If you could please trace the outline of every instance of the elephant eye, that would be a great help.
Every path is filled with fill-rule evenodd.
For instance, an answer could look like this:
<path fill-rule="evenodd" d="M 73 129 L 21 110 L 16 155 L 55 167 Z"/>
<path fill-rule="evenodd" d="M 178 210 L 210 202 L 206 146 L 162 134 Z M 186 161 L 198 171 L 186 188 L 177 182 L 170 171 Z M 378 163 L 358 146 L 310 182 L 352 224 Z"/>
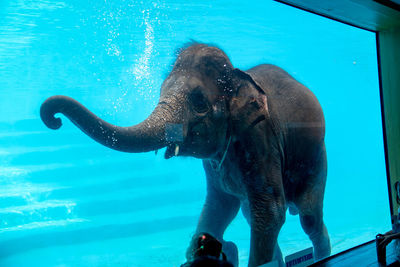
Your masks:
<path fill-rule="evenodd" d="M 208 111 L 209 109 L 209 105 L 207 100 L 199 89 L 196 89 L 191 93 L 189 98 L 193 108 L 196 112 L 200 113 L 204 113 Z"/>

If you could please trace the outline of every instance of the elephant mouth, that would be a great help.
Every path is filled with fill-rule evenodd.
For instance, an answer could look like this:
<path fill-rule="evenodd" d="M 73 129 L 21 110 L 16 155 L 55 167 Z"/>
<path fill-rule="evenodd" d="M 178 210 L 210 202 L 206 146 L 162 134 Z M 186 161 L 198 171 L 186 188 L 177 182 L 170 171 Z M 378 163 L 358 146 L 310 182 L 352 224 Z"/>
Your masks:
<path fill-rule="evenodd" d="M 202 145 L 208 144 L 204 140 L 207 133 L 204 123 L 198 122 L 190 127 L 190 129 L 185 137 L 186 138 L 172 140 L 171 138 L 164 155 L 165 159 L 168 159 L 175 156 L 186 156 L 190 155 L 197 156 L 201 155 L 200 151 L 198 151 Z"/>
<path fill-rule="evenodd" d="M 181 146 L 178 144 L 169 144 L 167 147 L 167 148 L 164 155 L 165 159 L 168 159 L 174 156 L 178 156 L 181 151 Z"/>

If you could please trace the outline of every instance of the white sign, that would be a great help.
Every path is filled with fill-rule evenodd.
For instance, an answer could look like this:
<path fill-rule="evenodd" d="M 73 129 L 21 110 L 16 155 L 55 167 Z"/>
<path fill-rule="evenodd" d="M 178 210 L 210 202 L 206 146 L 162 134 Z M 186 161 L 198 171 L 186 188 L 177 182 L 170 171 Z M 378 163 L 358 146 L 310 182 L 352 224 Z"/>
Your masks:
<path fill-rule="evenodd" d="M 305 267 L 310 265 L 314 263 L 314 261 L 313 248 L 311 247 L 306 249 L 287 256 L 285 258 L 286 267 Z"/>

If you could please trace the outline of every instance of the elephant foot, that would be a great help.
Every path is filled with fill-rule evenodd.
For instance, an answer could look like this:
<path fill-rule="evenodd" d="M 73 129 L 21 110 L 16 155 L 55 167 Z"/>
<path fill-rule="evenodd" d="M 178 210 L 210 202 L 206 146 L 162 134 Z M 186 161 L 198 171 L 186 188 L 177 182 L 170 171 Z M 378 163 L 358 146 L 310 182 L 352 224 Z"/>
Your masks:
<path fill-rule="evenodd" d="M 238 261 L 238 249 L 236 245 L 233 242 L 229 241 L 223 241 L 223 245 L 222 250 L 225 254 L 227 258 L 227 259 L 234 267 L 238 267 L 239 266 Z"/>
<path fill-rule="evenodd" d="M 331 252 L 331 246 L 329 237 L 325 236 L 323 236 L 320 240 L 319 242 L 313 242 L 314 248 L 314 254 L 315 260 L 319 260 L 327 257 L 330 256 Z"/>
<path fill-rule="evenodd" d="M 286 266 L 285 265 L 283 260 L 283 256 L 280 248 L 279 245 L 276 245 L 274 252 L 273 262 L 274 261 L 276 261 L 278 263 L 277 266 L 282 267 Z"/>

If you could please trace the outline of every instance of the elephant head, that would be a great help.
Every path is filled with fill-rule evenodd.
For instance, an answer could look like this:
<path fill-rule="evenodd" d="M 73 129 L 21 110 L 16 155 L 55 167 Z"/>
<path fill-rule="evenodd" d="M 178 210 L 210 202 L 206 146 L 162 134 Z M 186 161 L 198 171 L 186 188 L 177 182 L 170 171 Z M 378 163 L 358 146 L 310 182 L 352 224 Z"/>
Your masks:
<path fill-rule="evenodd" d="M 262 92 L 255 82 L 246 73 L 234 68 L 225 53 L 218 48 L 201 44 L 192 44 L 180 52 L 171 72 L 162 84 L 160 99 L 154 110 L 147 119 L 136 125 L 129 127 L 120 127 L 108 123 L 98 117 L 72 98 L 64 96 L 54 96 L 49 98 L 42 104 L 40 112 L 43 121 L 50 129 L 58 129 L 61 125 L 61 119 L 53 117 L 57 113 L 61 113 L 68 117 L 76 126 L 96 141 L 110 148 L 126 152 L 144 152 L 167 147 L 165 157 L 169 158 L 173 156 L 193 156 L 199 158 L 209 158 L 220 157 L 226 148 L 228 137 L 232 132 L 232 122 L 236 116 L 233 107 L 238 110 L 246 105 L 241 103 L 239 92 L 245 90 L 254 94 Z M 251 93 L 246 93 L 251 103 Z"/>

